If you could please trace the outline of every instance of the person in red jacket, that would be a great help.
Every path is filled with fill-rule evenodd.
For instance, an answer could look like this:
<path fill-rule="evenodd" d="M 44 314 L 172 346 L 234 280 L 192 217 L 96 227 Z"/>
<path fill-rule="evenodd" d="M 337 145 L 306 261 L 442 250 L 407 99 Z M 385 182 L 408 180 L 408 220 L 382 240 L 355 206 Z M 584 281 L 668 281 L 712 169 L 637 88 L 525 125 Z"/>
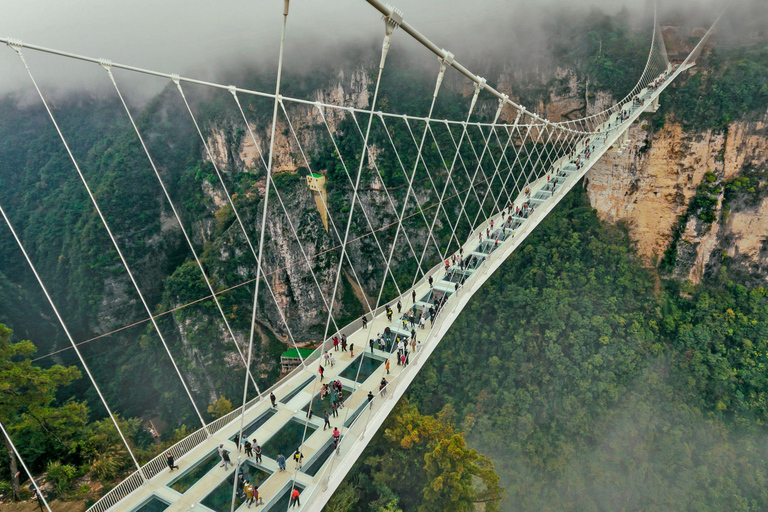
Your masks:
<path fill-rule="evenodd" d="M 299 496 L 300 498 L 300 493 L 298 489 L 294 488 L 291 494 L 291 508 L 294 506 L 301 506 L 300 503 Z"/>

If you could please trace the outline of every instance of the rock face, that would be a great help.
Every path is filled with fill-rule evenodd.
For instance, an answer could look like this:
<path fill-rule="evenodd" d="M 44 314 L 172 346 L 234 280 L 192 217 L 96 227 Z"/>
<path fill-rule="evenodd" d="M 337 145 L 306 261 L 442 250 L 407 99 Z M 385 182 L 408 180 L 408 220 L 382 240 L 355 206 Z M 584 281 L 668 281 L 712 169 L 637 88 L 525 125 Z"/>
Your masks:
<path fill-rule="evenodd" d="M 768 160 L 768 115 L 758 122 L 733 122 L 726 133 L 685 133 L 680 125 L 672 124 L 655 133 L 651 132 L 649 120 L 643 118 L 629 129 L 629 145 L 620 155 L 608 153 L 587 175 L 589 198 L 602 219 L 612 222 L 626 222 L 639 252 L 650 265 L 657 265 L 670 247 L 676 255 L 673 274 L 696 283 L 716 272 L 725 256 L 744 268 L 762 269 L 766 267 L 764 244 L 768 226 L 768 197 L 749 204 L 736 200 L 729 204 L 723 200 L 725 184 L 740 176 L 765 167 Z M 706 223 L 694 215 L 688 215 L 680 224 L 705 177 L 712 186 L 719 187 L 714 208 L 715 220 Z"/>

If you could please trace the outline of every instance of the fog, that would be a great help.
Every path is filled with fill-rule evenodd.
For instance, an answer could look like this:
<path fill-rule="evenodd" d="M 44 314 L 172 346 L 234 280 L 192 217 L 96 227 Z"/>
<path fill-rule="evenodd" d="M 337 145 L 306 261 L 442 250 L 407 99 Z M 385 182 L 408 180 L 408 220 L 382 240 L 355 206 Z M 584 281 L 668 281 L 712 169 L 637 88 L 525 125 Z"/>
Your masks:
<path fill-rule="evenodd" d="M 275 67 L 283 3 L 278 0 L 219 0 L 215 2 L 195 0 L 121 0 L 106 2 L 87 0 L 27 0 L 7 5 L 0 20 L 0 35 L 37 45 L 160 71 L 213 80 L 232 74 L 239 68 Z M 451 0 L 399 0 L 396 4 L 404 13 L 404 18 L 438 45 L 453 52 L 460 62 L 480 56 L 531 66 L 546 53 L 541 27 L 547 19 L 569 10 L 575 14 L 597 9 L 612 14 L 625 7 L 639 26 L 652 15 L 653 1 L 594 0 L 576 4 L 562 0 L 485 0 L 478 2 Z M 354 46 L 378 44 L 383 34 L 381 18 L 377 11 L 363 0 L 294 0 L 291 5 L 287 31 L 285 63 L 287 73 L 310 68 L 313 62 L 327 62 L 344 49 Z M 95 94 L 107 86 L 105 74 L 95 64 L 86 64 L 27 50 L 25 55 L 35 76 L 49 94 L 86 90 Z M 665 4 L 660 16 L 679 23 L 684 16 L 693 23 L 708 24 L 721 3 L 710 0 L 680 0 Z M 0 50 L 0 94 L 22 90 L 29 94 L 30 82 L 14 52 L 3 46 Z M 417 56 L 434 58 L 401 31 L 394 36 L 392 44 Z M 162 80 L 137 79 L 131 83 L 147 98 L 167 84 Z M 755 15 L 745 17 L 754 21 Z"/>

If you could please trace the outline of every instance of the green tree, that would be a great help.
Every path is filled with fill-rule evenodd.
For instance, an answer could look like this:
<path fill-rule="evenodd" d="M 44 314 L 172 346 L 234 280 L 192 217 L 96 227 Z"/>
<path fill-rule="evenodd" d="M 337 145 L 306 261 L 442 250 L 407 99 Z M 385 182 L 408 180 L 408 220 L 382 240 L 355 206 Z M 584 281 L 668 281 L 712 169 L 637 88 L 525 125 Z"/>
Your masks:
<path fill-rule="evenodd" d="M 80 372 L 74 367 L 63 367 L 56 364 L 47 370 L 31 364 L 30 356 L 37 350 L 31 341 L 11 342 L 12 331 L 0 323 L 0 417 L 6 426 L 20 421 L 36 423 L 47 436 L 52 437 L 63 444 L 64 440 L 59 437 L 56 427 L 57 423 L 72 415 L 71 407 L 58 408 L 53 406 L 56 390 L 61 386 L 67 385 L 80 376 Z M 8 438 L 4 438 L 5 444 L 8 452 L 14 499 L 20 498 L 17 460 Z"/>
<path fill-rule="evenodd" d="M 221 417 L 225 415 L 233 410 L 232 403 L 223 396 L 215 402 L 208 407 L 207 412 L 215 418 Z"/>

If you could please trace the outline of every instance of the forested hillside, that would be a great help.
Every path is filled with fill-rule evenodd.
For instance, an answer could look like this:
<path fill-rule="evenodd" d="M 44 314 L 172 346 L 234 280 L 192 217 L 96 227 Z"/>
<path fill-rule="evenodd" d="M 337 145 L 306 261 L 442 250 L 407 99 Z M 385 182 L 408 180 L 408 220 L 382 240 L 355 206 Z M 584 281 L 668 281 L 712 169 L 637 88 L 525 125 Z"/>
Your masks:
<path fill-rule="evenodd" d="M 470 446 L 490 455 L 508 496 L 501 510 L 760 510 L 768 506 L 766 459 L 767 379 L 768 301 L 764 288 L 748 289 L 731 281 L 696 287 L 658 278 L 654 271 L 643 268 L 631 248 L 625 229 L 600 223 L 581 190 L 575 190 L 488 282 L 487 292 L 471 301 L 407 395 L 413 406 L 464 432 Z M 383 455 L 392 426 L 385 426 L 346 483 L 361 500 L 345 506 L 338 500 L 329 510 L 387 510 L 370 497 L 370 479 L 378 483 L 389 473 Z M 415 510 L 412 499 L 429 506 L 427 496 L 418 489 L 404 489 L 392 484 L 389 496 L 403 510 Z"/>

